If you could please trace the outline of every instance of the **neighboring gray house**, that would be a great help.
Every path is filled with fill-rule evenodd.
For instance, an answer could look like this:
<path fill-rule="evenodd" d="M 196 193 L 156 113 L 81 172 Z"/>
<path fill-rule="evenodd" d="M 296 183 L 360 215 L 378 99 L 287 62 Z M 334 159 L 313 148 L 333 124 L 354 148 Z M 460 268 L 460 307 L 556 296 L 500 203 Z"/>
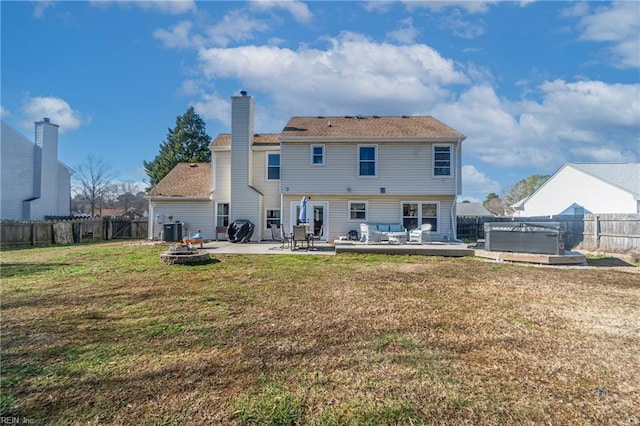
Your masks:
<path fill-rule="evenodd" d="M 1 129 L 0 145 L 1 219 L 26 220 L 40 220 L 47 216 L 65 216 L 70 214 L 71 180 L 72 170 L 58 160 L 58 125 L 52 123 L 45 117 L 43 121 L 35 122 L 35 143 L 30 140 L 3 121 Z"/>
<path fill-rule="evenodd" d="M 494 216 L 491 212 L 486 209 L 481 203 L 464 202 L 460 203 L 457 203 L 456 207 L 457 217 L 477 217 Z"/>
<path fill-rule="evenodd" d="M 461 146 L 465 136 L 430 116 L 368 116 L 292 117 L 279 134 L 259 134 L 254 131 L 254 100 L 244 92 L 232 98 L 231 134 L 220 134 L 212 143 L 211 179 L 200 177 L 207 186 L 189 198 L 178 188 L 164 189 L 161 196 L 155 187 L 150 193 L 150 215 L 149 238 L 157 238 L 163 221 L 170 217 L 174 220 L 187 222 L 192 230 L 197 222 L 205 238 L 214 238 L 215 226 L 225 226 L 237 219 L 248 219 L 256 225 L 252 240 L 271 239 L 269 224 L 277 224 L 290 232 L 296 221 L 301 198 L 306 196 L 308 216 L 317 234 L 322 229 L 321 240 L 333 240 L 366 222 L 382 222 L 401 223 L 409 230 L 423 223 L 431 223 L 433 239 L 456 239 L 456 198 L 461 192 Z"/>
<path fill-rule="evenodd" d="M 558 170 L 553 176 L 531 195 L 512 206 L 516 211 L 517 216 L 525 217 L 555 215 L 605 214 L 610 213 L 629 214 L 640 213 L 640 163 L 567 163 Z"/>

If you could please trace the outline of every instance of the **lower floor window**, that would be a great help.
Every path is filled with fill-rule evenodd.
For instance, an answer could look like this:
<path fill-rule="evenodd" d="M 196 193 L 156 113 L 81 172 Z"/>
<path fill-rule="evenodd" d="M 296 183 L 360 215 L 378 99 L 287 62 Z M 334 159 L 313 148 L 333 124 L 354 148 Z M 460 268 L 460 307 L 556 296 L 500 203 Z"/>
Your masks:
<path fill-rule="evenodd" d="M 221 227 L 225 225 L 225 227 L 229 225 L 229 204 L 227 203 L 219 203 L 217 206 L 217 226 Z"/>
<path fill-rule="evenodd" d="M 367 202 L 349 202 L 349 220 L 360 220 L 367 221 Z"/>
<path fill-rule="evenodd" d="M 438 232 L 438 203 L 434 202 L 417 202 L 413 203 L 402 203 L 402 219 L 404 227 L 409 230 L 417 228 L 423 224 L 431 224 L 431 228 L 432 232 Z"/>
<path fill-rule="evenodd" d="M 281 225 L 281 213 L 279 209 L 275 209 L 273 210 L 267 210 L 266 213 L 266 224 L 268 229 L 272 224 L 277 226 L 279 229 Z"/>

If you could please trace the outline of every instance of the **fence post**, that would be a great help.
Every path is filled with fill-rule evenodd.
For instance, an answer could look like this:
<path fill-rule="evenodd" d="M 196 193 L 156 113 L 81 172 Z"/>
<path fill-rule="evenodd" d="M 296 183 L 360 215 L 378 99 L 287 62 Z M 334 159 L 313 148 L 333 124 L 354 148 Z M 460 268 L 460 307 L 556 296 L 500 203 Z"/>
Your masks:
<path fill-rule="evenodd" d="M 600 246 L 601 232 L 600 226 L 601 226 L 600 222 L 600 218 L 597 214 L 594 217 L 595 222 L 594 226 L 595 240 L 595 245 L 597 250 Z"/>
<path fill-rule="evenodd" d="M 35 247 L 36 237 L 36 228 L 34 223 L 32 221 L 30 224 L 30 243 L 31 247 Z"/>

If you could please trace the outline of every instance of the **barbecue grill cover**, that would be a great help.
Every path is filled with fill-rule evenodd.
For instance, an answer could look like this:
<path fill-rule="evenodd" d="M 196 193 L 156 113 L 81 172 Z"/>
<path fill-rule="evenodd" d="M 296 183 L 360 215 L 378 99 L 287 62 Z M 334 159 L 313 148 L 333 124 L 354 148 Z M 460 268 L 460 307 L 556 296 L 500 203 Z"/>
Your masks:
<path fill-rule="evenodd" d="M 255 226 L 253 223 L 248 220 L 236 220 L 228 226 L 228 240 L 233 243 L 245 243 L 249 242 L 254 230 Z"/>

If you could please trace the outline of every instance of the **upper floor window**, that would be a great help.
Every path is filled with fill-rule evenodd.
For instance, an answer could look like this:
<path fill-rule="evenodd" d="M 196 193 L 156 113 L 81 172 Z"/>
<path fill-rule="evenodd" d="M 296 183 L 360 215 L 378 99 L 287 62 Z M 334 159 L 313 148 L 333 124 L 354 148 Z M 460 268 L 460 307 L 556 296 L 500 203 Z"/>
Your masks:
<path fill-rule="evenodd" d="M 377 174 L 377 146 L 358 146 L 358 176 L 363 177 L 375 177 Z"/>
<path fill-rule="evenodd" d="M 267 180 L 280 180 L 280 153 L 268 153 L 267 156 Z"/>
<path fill-rule="evenodd" d="M 444 146 L 439 146 L 437 145 L 433 147 L 433 176 L 452 176 L 452 146 L 448 145 Z"/>
<path fill-rule="evenodd" d="M 325 163 L 324 145 L 312 145 L 311 148 L 311 165 L 316 166 L 323 166 Z"/>

